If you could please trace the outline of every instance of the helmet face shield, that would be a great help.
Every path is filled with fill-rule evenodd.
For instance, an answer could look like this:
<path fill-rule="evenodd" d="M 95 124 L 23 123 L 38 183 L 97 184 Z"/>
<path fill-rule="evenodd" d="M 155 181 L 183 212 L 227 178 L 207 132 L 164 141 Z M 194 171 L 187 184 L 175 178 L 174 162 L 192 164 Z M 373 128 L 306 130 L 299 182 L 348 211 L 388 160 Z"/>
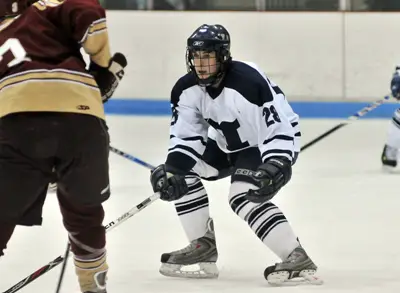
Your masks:
<path fill-rule="evenodd" d="M 187 43 L 186 60 L 188 71 L 194 73 L 198 80 L 199 85 L 206 86 L 214 84 L 223 76 L 227 63 L 231 60 L 230 55 L 230 42 L 229 33 L 221 26 L 217 25 L 213 26 L 204 25 L 199 28 L 188 38 Z"/>
<path fill-rule="evenodd" d="M 200 84 L 207 85 L 213 81 L 218 75 L 220 71 L 221 64 L 216 51 L 192 50 L 188 49 L 187 54 L 187 61 L 190 68 L 196 75 L 198 79 Z"/>

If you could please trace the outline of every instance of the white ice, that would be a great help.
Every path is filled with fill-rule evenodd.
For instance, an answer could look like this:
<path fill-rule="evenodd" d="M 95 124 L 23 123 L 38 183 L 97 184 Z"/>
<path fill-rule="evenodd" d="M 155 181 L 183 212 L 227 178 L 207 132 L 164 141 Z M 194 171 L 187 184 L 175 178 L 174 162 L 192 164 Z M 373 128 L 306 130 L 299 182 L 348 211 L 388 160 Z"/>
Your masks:
<path fill-rule="evenodd" d="M 208 292 L 254 293 L 259 292 L 336 292 L 344 293 L 363 292 L 400 292 L 400 193 L 399 174 L 385 174 L 381 172 L 380 157 L 389 120 L 361 120 L 344 127 L 302 153 L 295 167 L 292 181 L 274 200 L 286 215 L 307 251 L 319 266 L 319 274 L 325 281 L 325 285 L 282 288 L 269 287 L 263 277 L 263 270 L 278 260 L 256 237 L 246 224 L 230 210 L 227 199 L 229 180 L 205 184 L 210 197 L 211 213 L 215 220 L 216 232 L 220 256 L 219 260 L 220 276 L 218 280 L 186 280 L 165 278 L 158 273 L 160 255 L 164 252 L 184 247 L 187 243 L 172 204 L 157 201 L 107 235 L 108 261 L 110 266 L 108 288 L 108 293 L 149 292 L 175 293 Z M 43 226 L 35 228 L 18 227 L 6 251 L 6 256 L 1 259 L 0 292 L 4 291 L 23 278 L 63 253 L 66 245 L 67 235 L 63 228 L 55 195 L 49 194 L 45 205 Z M 169 118 L 109 116 L 108 120 L 112 140 L 111 145 L 155 165 L 164 162 L 167 147 Z M 149 182 L 149 170 L 111 152 L 110 160 L 112 197 L 105 205 L 106 215 L 105 224 L 116 218 L 152 194 Z M 55 292 L 60 265 L 24 288 L 19 292 Z M 341 121 L 338 120 L 306 120 L 301 123 L 304 144 Z M 69 259 L 66 275 L 61 292 L 79 292 L 71 260 Z"/>

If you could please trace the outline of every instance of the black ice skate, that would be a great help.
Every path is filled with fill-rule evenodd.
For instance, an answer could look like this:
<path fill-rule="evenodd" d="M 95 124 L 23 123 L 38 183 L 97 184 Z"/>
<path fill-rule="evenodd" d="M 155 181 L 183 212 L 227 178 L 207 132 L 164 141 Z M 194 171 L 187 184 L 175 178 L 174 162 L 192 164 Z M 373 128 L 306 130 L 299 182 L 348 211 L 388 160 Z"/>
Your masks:
<path fill-rule="evenodd" d="M 391 147 L 387 145 L 385 145 L 383 151 L 382 150 L 381 160 L 383 167 L 384 170 L 387 171 L 393 171 L 393 170 L 397 165 L 397 159 L 398 149 L 396 148 Z"/>
<path fill-rule="evenodd" d="M 204 236 L 191 242 L 188 246 L 180 250 L 162 254 L 161 259 L 162 264 L 159 271 L 162 275 L 171 277 L 192 278 L 218 278 L 219 272 L 216 263 L 218 256 L 212 218 L 207 222 L 208 230 Z"/>
<path fill-rule="evenodd" d="M 297 285 L 306 283 L 307 284 L 321 285 L 323 282 L 320 278 L 316 277 L 315 274 L 317 270 L 317 267 L 309 257 L 303 248 L 299 246 L 291 253 L 285 261 L 276 264 L 265 269 L 264 274 L 266 279 L 270 285 L 278 286 Z"/>

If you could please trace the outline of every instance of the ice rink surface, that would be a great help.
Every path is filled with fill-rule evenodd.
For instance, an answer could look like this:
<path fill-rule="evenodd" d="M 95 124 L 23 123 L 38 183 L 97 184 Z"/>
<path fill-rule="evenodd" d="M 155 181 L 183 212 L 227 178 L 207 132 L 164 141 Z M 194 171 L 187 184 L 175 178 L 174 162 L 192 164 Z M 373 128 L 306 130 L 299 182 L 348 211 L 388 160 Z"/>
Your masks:
<path fill-rule="evenodd" d="M 159 293 L 226 292 L 238 293 L 279 292 L 364 292 L 399 292 L 400 288 L 400 174 L 385 174 L 381 172 L 380 157 L 389 120 L 360 120 L 343 128 L 303 152 L 295 166 L 292 180 L 273 200 L 285 214 L 307 251 L 319 267 L 319 274 L 326 282 L 321 286 L 305 286 L 282 288 L 269 287 L 263 276 L 264 268 L 279 260 L 258 239 L 247 225 L 231 211 L 228 202 L 229 179 L 205 184 L 210 198 L 210 208 L 215 224 L 219 255 L 220 278 L 216 280 L 192 280 L 172 279 L 161 276 L 158 272 L 161 253 L 184 247 L 187 243 L 172 204 L 157 201 L 107 235 L 109 272 L 108 293 L 155 292 Z M 43 226 L 35 228 L 18 227 L 1 262 L 0 292 L 4 291 L 31 273 L 63 253 L 66 245 L 67 235 L 63 228 L 56 199 L 53 194 L 49 194 L 45 205 Z M 108 116 L 108 122 L 113 146 L 155 165 L 163 163 L 167 151 L 169 117 L 134 117 Z M 112 198 L 105 204 L 106 216 L 104 224 L 115 219 L 152 194 L 149 178 L 150 170 L 112 153 L 110 159 Z M 302 142 L 306 143 L 340 122 L 339 120 L 306 120 L 301 120 Z M 20 291 L 42 293 L 55 292 L 61 264 Z M 78 292 L 78 287 L 70 257 L 65 278 L 61 292 Z"/>

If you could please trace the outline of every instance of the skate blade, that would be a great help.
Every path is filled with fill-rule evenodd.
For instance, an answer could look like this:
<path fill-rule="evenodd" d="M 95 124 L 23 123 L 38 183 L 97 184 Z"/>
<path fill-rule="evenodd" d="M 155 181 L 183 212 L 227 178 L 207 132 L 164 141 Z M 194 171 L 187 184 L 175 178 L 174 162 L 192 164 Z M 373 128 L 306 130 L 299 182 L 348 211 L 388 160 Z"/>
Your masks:
<path fill-rule="evenodd" d="M 159 272 L 163 275 L 169 277 L 187 278 L 198 279 L 213 279 L 218 278 L 219 274 L 218 268 L 215 263 L 201 263 L 190 265 L 185 265 L 173 264 L 163 263 L 160 268 Z"/>
<path fill-rule="evenodd" d="M 267 280 L 270 285 L 275 286 L 287 286 L 310 285 L 323 285 L 323 280 L 315 275 L 316 271 L 314 270 L 304 270 L 299 273 L 297 277 L 291 277 L 291 272 L 287 271 L 282 271 L 274 272 L 268 275 Z"/>

